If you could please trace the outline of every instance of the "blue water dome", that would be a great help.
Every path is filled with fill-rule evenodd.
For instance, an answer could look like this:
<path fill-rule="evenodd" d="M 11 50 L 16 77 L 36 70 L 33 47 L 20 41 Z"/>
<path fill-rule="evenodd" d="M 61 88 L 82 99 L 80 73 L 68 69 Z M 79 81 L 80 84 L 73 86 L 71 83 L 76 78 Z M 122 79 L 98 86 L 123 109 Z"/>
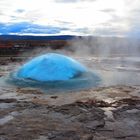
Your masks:
<path fill-rule="evenodd" d="M 30 79 L 38 81 L 57 81 L 68 80 L 77 76 L 82 73 L 87 71 L 86 67 L 85 67 L 81 64 L 75 60 L 71 58 L 60 54 L 52 53 L 48 53 L 48 54 L 40 56 L 37 57 L 33 59 L 25 64 L 19 69 L 17 73 L 17 77 L 23 78 Z"/>
<path fill-rule="evenodd" d="M 8 83 L 13 84 L 19 87 L 29 87 L 38 88 L 42 90 L 47 91 L 47 93 L 61 92 L 78 90 L 90 88 L 99 85 L 101 80 L 100 76 L 94 72 L 89 70 L 89 69 L 77 61 L 73 59 L 70 57 L 64 55 L 53 53 L 47 53 L 49 54 L 42 55 L 34 58 L 26 63 L 17 70 L 11 73 L 8 79 L 7 80 Z"/>

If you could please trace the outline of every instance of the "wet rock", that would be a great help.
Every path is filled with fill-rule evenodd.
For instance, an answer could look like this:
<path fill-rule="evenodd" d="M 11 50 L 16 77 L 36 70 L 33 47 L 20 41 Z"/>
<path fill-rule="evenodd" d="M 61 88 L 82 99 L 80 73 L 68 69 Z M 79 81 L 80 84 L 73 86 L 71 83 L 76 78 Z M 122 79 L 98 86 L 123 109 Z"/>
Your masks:
<path fill-rule="evenodd" d="M 90 120 L 99 119 L 104 117 L 104 111 L 99 108 L 97 108 L 89 104 L 83 103 L 77 103 L 76 101 L 76 103 L 65 105 L 63 105 L 59 107 L 55 107 L 54 110 L 60 112 L 64 114 L 69 114 L 73 116 L 77 116 L 81 113 L 83 115 L 78 117 L 79 121 L 84 121 L 88 120 L 86 121 Z"/>
<path fill-rule="evenodd" d="M 92 134 L 88 134 L 83 136 L 82 135 L 81 140 L 93 140 L 93 135 Z"/>
<path fill-rule="evenodd" d="M 54 99 L 58 98 L 58 96 L 51 96 L 50 98 Z"/>
<path fill-rule="evenodd" d="M 83 100 L 80 101 L 76 101 L 77 104 L 84 104 L 89 106 L 102 107 L 110 107 L 111 105 L 111 104 L 102 100 L 90 99 L 86 100 L 81 101 Z"/>
<path fill-rule="evenodd" d="M 0 61 L 0 65 L 7 65 L 7 62 L 2 61 L 1 63 Z"/>
<path fill-rule="evenodd" d="M 36 97 L 34 97 L 32 101 L 32 103 L 33 103 L 37 105 L 48 105 L 48 103 L 47 99 L 43 100 L 45 99 L 39 99 Z"/>
<path fill-rule="evenodd" d="M 112 111 L 115 113 L 113 114 L 116 121 L 116 123 L 114 125 L 114 137 L 119 138 L 135 137 L 139 137 L 140 135 L 140 120 L 139 122 L 140 114 L 140 109 L 139 107 L 135 107 L 133 104 L 130 106 L 125 106 L 119 109 Z"/>
<path fill-rule="evenodd" d="M 132 114 L 137 113 L 139 112 L 140 114 L 140 110 L 136 109 L 132 109 L 125 111 L 128 113 L 134 113 Z"/>
<path fill-rule="evenodd" d="M 140 99 L 138 98 L 123 98 L 125 99 L 120 99 L 120 100 L 113 103 L 113 104 L 116 103 L 118 107 L 119 106 L 122 104 L 133 105 L 140 104 Z"/>
<path fill-rule="evenodd" d="M 106 116 L 106 118 L 104 118 L 108 121 L 114 121 L 114 118 L 112 110 L 115 110 L 115 108 L 111 107 L 105 107 L 107 108 L 102 108 L 105 112 L 104 113 Z"/>
<path fill-rule="evenodd" d="M 128 137 L 124 138 L 124 140 L 139 140 L 139 137 L 133 136 Z"/>
<path fill-rule="evenodd" d="M 43 94 L 40 90 L 32 88 L 17 88 L 17 91 L 15 92 L 22 94 Z"/>
<path fill-rule="evenodd" d="M 57 140 L 67 140 L 65 139 L 70 140 L 80 140 L 80 136 L 78 136 L 78 134 L 74 131 L 64 131 L 60 132 L 55 132 L 55 133 L 50 135 L 49 137 L 48 135 L 48 139 Z"/>
<path fill-rule="evenodd" d="M 12 103 L 17 101 L 17 100 L 13 98 L 9 98 L 7 99 L 0 99 L 0 103 Z"/>
<path fill-rule="evenodd" d="M 41 136 L 38 138 L 34 140 L 50 140 L 45 136 Z"/>
<path fill-rule="evenodd" d="M 113 110 L 113 114 L 114 118 L 118 120 L 119 118 L 119 120 L 123 118 L 129 118 L 134 119 L 135 117 L 135 119 L 140 117 L 140 107 L 138 106 L 125 106 L 116 110 Z M 135 111 L 132 113 L 130 112 Z"/>
<path fill-rule="evenodd" d="M 13 116 L 12 115 L 8 115 L 2 118 L 0 118 L 0 125 L 3 125 L 7 123 L 8 122 L 13 119 Z"/>
<path fill-rule="evenodd" d="M 96 130 L 97 128 L 104 127 L 105 123 L 105 121 L 103 120 L 96 120 L 85 124 L 87 128 L 92 130 Z"/>

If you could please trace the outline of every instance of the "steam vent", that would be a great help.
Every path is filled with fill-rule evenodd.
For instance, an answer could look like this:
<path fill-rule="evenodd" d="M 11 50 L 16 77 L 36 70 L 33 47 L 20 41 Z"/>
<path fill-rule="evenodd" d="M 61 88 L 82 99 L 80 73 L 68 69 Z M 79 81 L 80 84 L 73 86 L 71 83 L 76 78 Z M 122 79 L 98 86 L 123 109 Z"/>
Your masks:
<path fill-rule="evenodd" d="M 69 57 L 60 54 L 52 53 L 47 53 L 49 54 L 42 55 L 35 58 L 26 63 L 20 68 L 16 71 L 11 74 L 10 77 L 9 82 L 18 86 L 27 87 L 31 87 L 40 88 L 46 91 L 55 91 L 70 90 L 78 90 L 96 86 L 100 83 L 101 80 L 100 80 L 99 76 L 94 73 L 90 71 L 84 66 L 75 60 Z"/>

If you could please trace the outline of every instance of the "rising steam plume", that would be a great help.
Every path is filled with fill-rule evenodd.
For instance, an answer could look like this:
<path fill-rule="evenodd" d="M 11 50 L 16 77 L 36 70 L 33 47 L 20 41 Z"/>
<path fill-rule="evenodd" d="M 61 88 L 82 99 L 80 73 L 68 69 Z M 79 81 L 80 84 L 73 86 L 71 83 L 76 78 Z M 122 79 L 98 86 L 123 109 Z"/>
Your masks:
<path fill-rule="evenodd" d="M 69 47 L 72 52 L 77 55 L 84 56 L 92 56 L 101 57 L 124 56 L 140 56 L 140 44 L 139 40 L 135 39 L 126 38 L 108 37 L 84 37 L 80 38 L 77 38 L 74 40 L 70 42 L 70 47 Z"/>
<path fill-rule="evenodd" d="M 29 54 L 25 53 L 22 55 L 27 55 L 34 56 L 47 53 L 50 52 L 54 52 L 61 53 L 66 55 L 70 55 L 86 57 L 88 56 L 97 57 L 123 57 L 127 56 L 138 57 L 140 56 L 140 41 L 137 39 L 132 38 L 114 37 L 93 37 L 89 36 L 87 37 L 77 37 L 72 40 L 68 41 L 68 46 L 63 47 L 65 48 L 55 50 L 50 47 L 40 48 L 36 48 L 31 52 Z"/>

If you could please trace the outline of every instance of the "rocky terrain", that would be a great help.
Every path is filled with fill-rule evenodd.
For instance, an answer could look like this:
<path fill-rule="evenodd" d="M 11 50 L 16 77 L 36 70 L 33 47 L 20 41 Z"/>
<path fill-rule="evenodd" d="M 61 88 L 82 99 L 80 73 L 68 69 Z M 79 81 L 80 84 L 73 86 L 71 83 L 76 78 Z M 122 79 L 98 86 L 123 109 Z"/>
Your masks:
<path fill-rule="evenodd" d="M 11 60 L 1 61 L 0 68 L 1 83 L 0 84 L 0 140 L 139 140 L 140 138 L 140 84 L 136 76 L 136 81 L 129 77 L 130 83 L 123 85 L 121 84 L 119 85 L 115 83 L 121 81 L 115 80 L 114 85 L 108 84 L 104 84 L 96 88 L 79 91 L 71 92 L 73 91 L 68 92 L 49 94 L 45 93 L 39 89 L 27 88 L 21 88 L 14 86 L 8 85 L 2 81 L 3 77 L 7 75 L 11 71 L 21 64 L 23 63 Z M 94 64 L 99 67 L 103 69 L 108 72 L 111 69 L 113 72 L 114 65 L 110 65 L 115 63 L 111 60 L 108 60 L 106 66 L 99 65 L 105 61 L 99 61 L 96 59 L 90 59 L 81 61 L 85 63 L 90 67 Z M 139 76 L 138 71 L 134 71 L 134 69 L 131 69 L 131 72 L 137 72 L 137 76 Z M 122 69 L 126 73 L 128 70 Z"/>

